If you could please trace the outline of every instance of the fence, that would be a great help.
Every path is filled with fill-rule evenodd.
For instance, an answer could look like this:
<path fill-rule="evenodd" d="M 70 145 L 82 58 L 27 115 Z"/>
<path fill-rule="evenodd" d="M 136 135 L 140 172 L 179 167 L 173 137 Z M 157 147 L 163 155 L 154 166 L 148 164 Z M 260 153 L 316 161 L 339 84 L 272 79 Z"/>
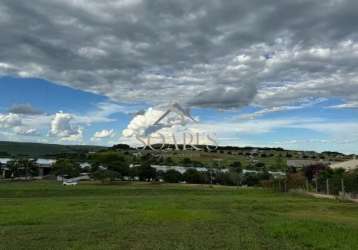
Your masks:
<path fill-rule="evenodd" d="M 332 195 L 337 196 L 348 199 L 358 199 L 358 180 L 354 179 L 352 180 L 345 178 L 316 178 L 311 181 L 301 175 L 298 179 L 298 176 L 289 177 L 280 179 L 276 179 L 270 182 L 261 183 L 265 187 L 269 187 L 273 190 L 277 192 L 287 192 L 291 190 L 299 190 L 311 193 L 314 193 L 326 195 Z"/>

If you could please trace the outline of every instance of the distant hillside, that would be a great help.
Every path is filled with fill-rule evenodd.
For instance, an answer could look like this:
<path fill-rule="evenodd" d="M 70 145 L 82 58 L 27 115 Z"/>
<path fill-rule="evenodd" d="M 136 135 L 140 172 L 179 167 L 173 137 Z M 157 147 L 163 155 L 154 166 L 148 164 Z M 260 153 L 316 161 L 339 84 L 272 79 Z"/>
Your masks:
<path fill-rule="evenodd" d="M 26 155 L 32 157 L 47 157 L 60 154 L 77 154 L 90 152 L 94 151 L 98 151 L 107 148 L 99 146 L 77 145 L 66 145 L 50 144 L 36 143 L 20 142 L 16 142 L 0 141 L 0 157 L 5 157 L 22 155 Z"/>

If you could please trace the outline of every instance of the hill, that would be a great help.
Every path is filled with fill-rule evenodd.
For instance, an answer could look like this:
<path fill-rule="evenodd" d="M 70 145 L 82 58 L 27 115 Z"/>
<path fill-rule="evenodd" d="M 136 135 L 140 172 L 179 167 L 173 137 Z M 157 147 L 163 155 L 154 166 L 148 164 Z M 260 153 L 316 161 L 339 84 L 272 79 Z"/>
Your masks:
<path fill-rule="evenodd" d="M 102 146 L 80 145 L 70 145 L 48 144 L 40 143 L 18 142 L 0 141 L 0 157 L 6 157 L 24 155 L 32 157 L 47 157 L 62 154 L 77 154 L 86 153 L 94 151 L 98 151 L 107 148 Z"/>

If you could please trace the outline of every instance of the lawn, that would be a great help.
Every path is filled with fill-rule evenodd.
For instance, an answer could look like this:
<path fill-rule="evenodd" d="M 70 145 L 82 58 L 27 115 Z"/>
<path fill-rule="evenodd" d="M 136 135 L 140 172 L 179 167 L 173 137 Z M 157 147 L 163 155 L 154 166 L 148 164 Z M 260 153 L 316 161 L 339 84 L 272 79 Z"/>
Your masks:
<path fill-rule="evenodd" d="M 0 249 L 358 249 L 358 204 L 312 198 L 297 195 L 277 193 L 256 189 L 239 189 L 232 187 L 219 187 L 155 184 L 130 184 L 102 185 L 91 183 L 68 188 L 54 182 L 13 182 L 0 182 Z"/>

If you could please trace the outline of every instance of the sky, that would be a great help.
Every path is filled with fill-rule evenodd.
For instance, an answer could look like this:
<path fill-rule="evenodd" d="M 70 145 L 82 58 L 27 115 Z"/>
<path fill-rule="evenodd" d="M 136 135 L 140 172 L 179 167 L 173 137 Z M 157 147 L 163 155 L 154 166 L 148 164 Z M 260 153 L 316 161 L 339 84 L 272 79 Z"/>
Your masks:
<path fill-rule="evenodd" d="M 219 145 L 284 147 L 290 149 L 358 153 L 358 30 L 358 2 L 354 0 L 291 0 L 246 1 L 236 0 L 219 1 L 209 0 L 152 0 L 88 1 L 78 0 L 44 1 L 0 0 L 0 140 L 43 142 L 50 143 L 111 145 L 119 143 L 136 143 L 134 137 L 174 133 L 179 136 L 185 132 L 215 135 Z M 154 124 L 174 103 L 191 113 L 197 122 L 193 123 L 169 117 L 158 126 Z"/>

